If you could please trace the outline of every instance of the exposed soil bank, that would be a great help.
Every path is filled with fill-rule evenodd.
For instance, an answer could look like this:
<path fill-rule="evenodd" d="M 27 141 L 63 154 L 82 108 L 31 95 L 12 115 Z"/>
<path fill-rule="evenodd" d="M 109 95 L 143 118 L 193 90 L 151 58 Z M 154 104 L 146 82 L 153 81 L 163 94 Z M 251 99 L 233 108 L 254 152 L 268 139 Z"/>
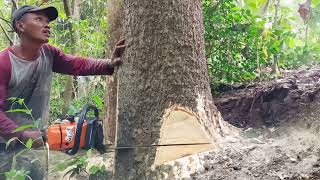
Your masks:
<path fill-rule="evenodd" d="M 220 151 L 210 153 L 206 159 L 204 171 L 193 175 L 193 179 L 219 179 L 223 180 L 234 179 L 244 180 L 259 179 L 320 179 L 320 96 L 319 92 L 320 88 L 320 68 L 312 68 L 314 69 L 286 72 L 283 78 L 276 80 L 253 85 L 244 89 L 232 90 L 224 93 L 219 97 L 215 97 L 215 103 L 225 119 L 232 124 L 238 127 L 243 127 L 241 138 L 236 142 L 223 141 L 220 145 Z"/>
<path fill-rule="evenodd" d="M 283 77 L 276 80 L 253 84 L 246 86 L 240 86 L 243 89 L 231 90 L 224 92 L 219 96 L 215 97 L 214 101 L 226 121 L 238 127 L 252 127 L 273 126 L 290 116 L 294 116 L 299 110 L 303 110 L 312 102 L 319 98 L 320 84 L 320 67 L 307 70 L 289 71 L 284 72 Z M 232 87 L 227 88 L 232 89 Z"/>

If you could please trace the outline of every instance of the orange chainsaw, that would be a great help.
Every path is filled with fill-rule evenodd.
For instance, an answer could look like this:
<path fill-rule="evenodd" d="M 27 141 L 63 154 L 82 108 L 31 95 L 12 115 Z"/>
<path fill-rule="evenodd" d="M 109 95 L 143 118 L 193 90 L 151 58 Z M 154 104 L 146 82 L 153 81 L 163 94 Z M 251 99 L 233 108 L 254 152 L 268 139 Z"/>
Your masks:
<path fill-rule="evenodd" d="M 72 155 L 76 154 L 79 148 L 85 149 L 89 149 L 94 148 L 101 152 L 105 149 L 103 142 L 104 137 L 103 133 L 103 129 L 102 124 L 100 119 L 99 121 L 99 112 L 97 107 L 92 105 L 88 105 L 80 111 L 79 116 L 69 116 L 63 120 L 57 122 L 49 127 L 47 131 L 47 141 L 50 150 L 61 151 L 66 151 L 67 154 Z M 94 118 L 88 118 L 86 114 L 90 111 L 94 111 Z"/>

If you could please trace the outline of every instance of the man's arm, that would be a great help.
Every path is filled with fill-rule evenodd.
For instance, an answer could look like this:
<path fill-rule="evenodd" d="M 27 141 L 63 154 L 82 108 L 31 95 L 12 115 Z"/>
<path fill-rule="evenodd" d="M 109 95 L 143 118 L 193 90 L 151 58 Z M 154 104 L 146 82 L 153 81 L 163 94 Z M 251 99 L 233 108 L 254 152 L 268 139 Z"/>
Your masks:
<path fill-rule="evenodd" d="M 7 54 L 9 50 L 8 49 L 1 52 L 0 53 L 0 137 L 5 138 L 3 139 L 8 140 L 14 137 L 16 137 L 22 141 L 27 142 L 30 138 L 34 140 L 33 145 L 33 147 L 39 147 L 43 145 L 43 143 L 41 139 L 39 141 L 39 137 L 41 137 L 41 135 L 40 131 L 36 130 L 26 130 L 21 132 L 13 133 L 14 130 L 18 128 L 18 125 L 5 114 L 5 107 L 7 95 L 8 87 L 11 77 L 11 65 L 8 54 Z"/>
<path fill-rule="evenodd" d="M 114 71 L 114 66 L 111 61 L 104 60 L 100 60 L 89 58 L 84 58 L 65 54 L 59 49 L 47 44 L 45 47 L 48 50 L 52 53 L 54 61 L 53 64 L 53 71 L 59 73 L 81 76 L 92 75 L 112 75 Z"/>
<path fill-rule="evenodd" d="M 15 122 L 8 118 L 4 112 L 6 97 L 7 99 L 7 92 L 8 86 L 11 76 L 11 66 L 10 61 L 6 58 L 0 58 L 0 107 L 0 136 L 6 139 L 7 140 L 13 137 L 17 137 L 21 139 L 22 133 L 12 133 L 18 126 Z"/>

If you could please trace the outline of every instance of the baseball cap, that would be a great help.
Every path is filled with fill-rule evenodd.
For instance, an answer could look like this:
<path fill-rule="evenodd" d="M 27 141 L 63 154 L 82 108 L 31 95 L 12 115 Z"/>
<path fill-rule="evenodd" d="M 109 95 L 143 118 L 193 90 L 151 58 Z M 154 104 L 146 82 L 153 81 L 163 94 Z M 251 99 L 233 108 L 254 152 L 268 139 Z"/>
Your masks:
<path fill-rule="evenodd" d="M 24 5 L 15 10 L 12 16 L 12 26 L 15 32 L 17 32 L 16 23 L 18 21 L 27 13 L 34 12 L 42 12 L 48 17 L 49 21 L 51 21 L 55 20 L 58 16 L 58 12 L 56 8 L 52 6 L 46 7 L 41 7 L 30 5 Z"/>

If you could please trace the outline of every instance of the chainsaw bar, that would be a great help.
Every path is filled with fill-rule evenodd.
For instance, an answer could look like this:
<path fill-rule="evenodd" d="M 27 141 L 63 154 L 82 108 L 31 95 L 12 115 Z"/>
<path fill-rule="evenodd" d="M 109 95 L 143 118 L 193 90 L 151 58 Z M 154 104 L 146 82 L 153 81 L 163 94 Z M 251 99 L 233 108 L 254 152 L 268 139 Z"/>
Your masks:
<path fill-rule="evenodd" d="M 192 144 L 188 143 L 189 144 L 185 143 L 181 143 L 179 144 L 167 144 L 159 145 L 155 144 L 146 146 L 147 145 L 143 146 L 120 146 L 114 147 L 113 144 L 106 144 L 107 147 L 106 150 L 117 150 L 134 149 L 148 148 L 155 147 L 166 147 L 183 146 L 189 146 L 204 145 L 208 145 L 212 143 L 190 143 Z"/>

